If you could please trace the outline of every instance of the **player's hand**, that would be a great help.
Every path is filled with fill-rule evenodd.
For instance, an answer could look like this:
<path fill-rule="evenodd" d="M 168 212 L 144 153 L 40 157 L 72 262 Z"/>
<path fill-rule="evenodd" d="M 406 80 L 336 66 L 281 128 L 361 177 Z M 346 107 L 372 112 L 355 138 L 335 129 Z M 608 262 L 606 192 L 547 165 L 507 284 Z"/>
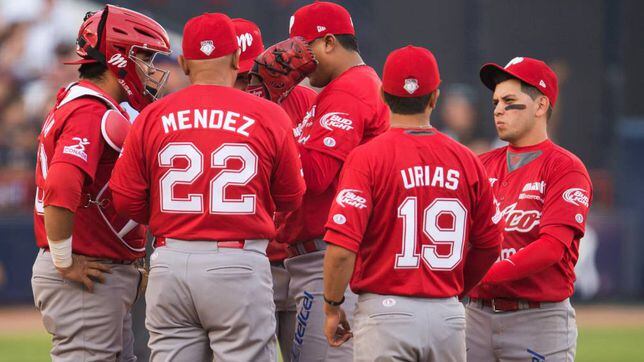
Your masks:
<path fill-rule="evenodd" d="M 340 307 L 335 307 L 325 304 L 325 313 L 326 315 L 324 331 L 329 345 L 333 347 L 339 347 L 351 338 L 353 335 L 344 310 Z"/>
<path fill-rule="evenodd" d="M 91 292 L 93 292 L 94 284 L 95 281 L 101 283 L 105 282 L 105 277 L 102 273 L 111 273 L 109 265 L 100 262 L 95 259 L 80 255 L 74 254 L 72 255 L 73 261 L 70 267 L 64 268 L 57 268 L 57 269 L 64 279 L 65 279 L 81 283 Z"/>

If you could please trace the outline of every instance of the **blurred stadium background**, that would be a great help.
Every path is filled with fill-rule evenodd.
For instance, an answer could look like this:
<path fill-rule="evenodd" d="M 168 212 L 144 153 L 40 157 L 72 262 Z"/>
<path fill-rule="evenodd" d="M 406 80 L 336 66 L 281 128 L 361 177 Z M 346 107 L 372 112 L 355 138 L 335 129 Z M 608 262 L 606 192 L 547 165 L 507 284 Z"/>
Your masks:
<path fill-rule="evenodd" d="M 513 57 L 523 55 L 548 60 L 560 77 L 560 100 L 550 125 L 551 138 L 578 155 L 587 164 L 596 190 L 587 235 L 582 241 L 575 301 L 580 329 L 577 361 L 644 361 L 644 351 L 644 211 L 644 103 L 641 99 L 644 86 L 644 27 L 640 21 L 644 12 L 644 1 L 638 0 L 462 0 L 440 1 L 410 0 L 339 0 L 350 11 L 355 24 L 363 58 L 379 72 L 389 50 L 410 43 L 430 48 L 438 58 L 444 84 L 435 125 L 479 153 L 499 144 L 493 129 L 491 95 L 478 81 L 478 69 L 487 60 L 503 64 Z M 76 0 L 0 0 L 0 361 L 48 361 L 49 340 L 32 305 L 30 281 L 32 263 L 36 254 L 32 228 L 33 180 L 37 133 L 59 87 L 75 79 L 76 68 L 62 65 L 62 61 L 73 56 L 76 33 L 86 11 L 99 9 L 105 2 Z M 111 3 L 131 8 L 154 17 L 171 32 L 175 57 L 180 51 L 180 36 L 185 20 L 203 12 L 223 12 L 257 22 L 268 45 L 287 37 L 289 16 L 307 0 L 124 0 Z M 163 61 L 172 71 L 168 90 L 173 91 L 187 84 L 172 57 Z M 145 336 L 139 339 L 138 353 L 145 358 Z M 137 316 L 141 321 L 143 307 L 138 305 Z"/>

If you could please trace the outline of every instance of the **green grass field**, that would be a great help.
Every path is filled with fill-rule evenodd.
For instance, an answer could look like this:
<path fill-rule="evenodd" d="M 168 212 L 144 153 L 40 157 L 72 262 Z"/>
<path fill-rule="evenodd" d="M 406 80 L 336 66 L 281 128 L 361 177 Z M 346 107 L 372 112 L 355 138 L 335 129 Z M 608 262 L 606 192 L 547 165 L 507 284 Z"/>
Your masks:
<path fill-rule="evenodd" d="M 644 327 L 604 328 L 595 327 L 580 329 L 579 335 L 576 361 L 581 362 L 631 362 L 644 361 Z M 49 361 L 48 354 L 50 340 L 48 334 L 36 334 L 0 335 L 0 362 L 30 362 Z"/>

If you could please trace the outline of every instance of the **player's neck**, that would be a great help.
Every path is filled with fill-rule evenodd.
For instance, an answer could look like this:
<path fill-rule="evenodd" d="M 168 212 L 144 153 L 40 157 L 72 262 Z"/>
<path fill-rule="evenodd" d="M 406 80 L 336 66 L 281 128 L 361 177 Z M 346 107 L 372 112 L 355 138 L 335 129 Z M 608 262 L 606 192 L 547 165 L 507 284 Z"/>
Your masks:
<path fill-rule="evenodd" d="M 228 87 L 233 87 L 236 78 L 231 77 L 229 74 L 225 74 L 218 72 L 210 72 L 204 71 L 202 72 L 197 72 L 190 74 L 190 78 L 191 84 L 196 85 L 212 85 Z"/>
<path fill-rule="evenodd" d="M 128 100 L 122 87 L 118 83 L 115 78 L 111 77 L 111 74 L 106 74 L 102 78 L 94 79 L 89 79 L 81 78 L 81 80 L 88 82 L 100 89 L 114 100 L 121 102 Z"/>
<path fill-rule="evenodd" d="M 342 59 L 338 62 L 338 66 L 334 67 L 334 71 L 332 75 L 331 79 L 335 79 L 348 70 L 356 66 L 365 65 L 365 64 L 359 53 L 351 51 L 345 51 L 345 54 L 342 55 Z"/>
<path fill-rule="evenodd" d="M 548 139 L 547 131 L 544 127 L 544 129 L 536 129 L 522 137 L 516 140 L 513 140 L 508 143 L 514 147 L 527 147 L 536 145 L 541 143 Z"/>
<path fill-rule="evenodd" d="M 426 113 L 408 115 L 392 113 L 390 113 L 390 128 L 408 128 L 412 129 L 423 128 L 432 128 L 429 115 L 425 114 Z"/>

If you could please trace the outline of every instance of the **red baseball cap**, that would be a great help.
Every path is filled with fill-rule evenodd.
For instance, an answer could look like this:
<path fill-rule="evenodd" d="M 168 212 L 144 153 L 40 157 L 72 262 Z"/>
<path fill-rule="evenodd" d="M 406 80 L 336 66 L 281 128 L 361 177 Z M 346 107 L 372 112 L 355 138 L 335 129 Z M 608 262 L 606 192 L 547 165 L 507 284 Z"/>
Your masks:
<path fill-rule="evenodd" d="M 515 57 L 505 67 L 492 63 L 488 63 L 483 66 L 480 71 L 480 77 L 485 86 L 494 91 L 498 81 L 498 74 L 503 73 L 522 81 L 536 88 L 549 99 L 551 107 L 554 108 L 558 94 L 558 81 L 557 76 L 551 68 L 544 62 L 536 59 L 525 57 Z"/>
<path fill-rule="evenodd" d="M 327 34 L 342 35 L 346 34 L 351 35 L 355 35 L 355 29 L 349 12 L 343 7 L 335 3 L 319 1 L 309 5 L 304 6 L 297 10 L 290 18 L 289 32 L 291 38 L 298 36 L 302 37 L 308 42 L 326 36 Z"/>
<path fill-rule="evenodd" d="M 438 65 L 434 55 L 426 48 L 409 45 L 392 51 L 387 58 L 384 66 L 383 75 L 383 90 L 387 93 L 399 97 L 418 97 L 426 95 L 436 90 L 441 82 Z"/>
<path fill-rule="evenodd" d="M 236 18 L 231 20 L 234 25 L 237 37 L 238 44 L 241 51 L 239 69 L 238 73 L 245 73 L 250 71 L 254 64 L 254 59 L 264 51 L 264 45 L 259 27 L 254 23 L 248 20 L 240 18 Z"/>
<path fill-rule="evenodd" d="M 189 20 L 184 27 L 182 44 L 183 50 L 183 55 L 186 59 L 193 60 L 213 59 L 233 53 L 239 48 L 234 26 L 231 19 L 224 14 L 218 13 L 205 13 Z"/>

